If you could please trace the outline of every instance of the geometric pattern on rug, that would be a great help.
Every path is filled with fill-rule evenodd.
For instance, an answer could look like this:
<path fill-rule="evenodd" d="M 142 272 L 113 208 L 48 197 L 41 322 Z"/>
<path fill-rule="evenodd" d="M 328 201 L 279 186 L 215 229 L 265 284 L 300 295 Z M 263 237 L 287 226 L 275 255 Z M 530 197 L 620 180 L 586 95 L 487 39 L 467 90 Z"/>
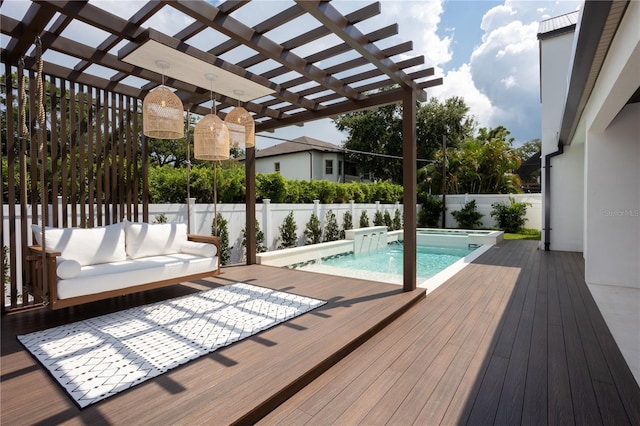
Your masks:
<path fill-rule="evenodd" d="M 45 366 L 81 409 L 159 375 L 171 369 L 314 309 L 327 303 L 319 300 L 242 283 L 237 283 L 182 297 L 133 308 L 29 334 L 18 336 L 19 341 Z"/>

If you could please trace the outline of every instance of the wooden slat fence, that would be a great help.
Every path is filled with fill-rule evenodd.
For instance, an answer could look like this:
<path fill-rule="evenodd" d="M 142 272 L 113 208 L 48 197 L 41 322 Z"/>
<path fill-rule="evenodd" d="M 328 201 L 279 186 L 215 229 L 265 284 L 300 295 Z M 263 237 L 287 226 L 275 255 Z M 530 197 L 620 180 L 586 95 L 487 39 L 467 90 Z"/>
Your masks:
<path fill-rule="evenodd" d="M 36 72 L 5 64 L 2 107 L 6 112 L 3 125 L 1 158 L 3 168 L 1 210 L 8 206 L 8 235 L 5 235 L 3 216 L 0 230 L 3 243 L 3 265 L 8 264 L 7 277 L 2 273 L 1 299 L 3 311 L 25 307 L 34 301 L 21 299 L 21 283 L 25 281 L 22 256 L 31 240 L 31 231 L 27 219 L 21 220 L 19 230 L 16 224 L 16 217 L 32 217 L 32 223 L 45 224 L 55 227 L 91 227 L 111 224 L 125 219 L 148 222 L 148 183 L 140 180 L 147 177 L 148 161 L 143 157 L 147 152 L 147 140 L 141 133 L 141 100 L 44 74 L 44 103 L 46 114 L 46 128 L 41 130 L 47 152 L 45 167 L 46 200 L 41 200 L 40 157 L 37 144 Z M 25 85 L 26 108 L 22 108 L 20 100 L 23 81 Z M 23 109 L 26 116 L 27 132 L 21 130 Z M 49 209 L 39 207 L 43 204 L 53 206 L 49 218 Z"/>

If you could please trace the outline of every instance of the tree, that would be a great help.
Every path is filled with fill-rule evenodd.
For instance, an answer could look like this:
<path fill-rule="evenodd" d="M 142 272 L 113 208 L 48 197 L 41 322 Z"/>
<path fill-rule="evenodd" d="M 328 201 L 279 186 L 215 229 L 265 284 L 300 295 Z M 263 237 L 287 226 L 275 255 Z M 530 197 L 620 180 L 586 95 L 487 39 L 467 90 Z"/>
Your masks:
<path fill-rule="evenodd" d="M 255 229 L 255 235 L 256 235 L 255 239 L 256 253 L 262 253 L 268 251 L 268 249 L 264 243 L 264 232 L 260 228 L 259 221 L 256 220 Z M 241 232 L 242 239 L 241 246 L 246 249 L 246 227 L 244 227 Z"/>
<path fill-rule="evenodd" d="M 484 215 L 477 211 L 476 200 L 472 199 L 466 203 L 462 209 L 457 211 L 453 211 L 452 215 L 456 220 L 458 222 L 459 228 L 466 229 L 473 229 L 477 227 L 482 225 L 481 219 Z"/>
<path fill-rule="evenodd" d="M 525 161 L 538 152 L 541 152 L 542 144 L 541 139 L 534 139 L 524 143 L 519 147 L 513 149 L 519 156 L 523 162 Z"/>
<path fill-rule="evenodd" d="M 351 212 L 347 211 L 343 214 L 342 229 L 340 232 L 340 235 L 343 240 L 345 237 L 345 231 L 348 230 L 353 229 L 353 218 Z"/>
<path fill-rule="evenodd" d="M 380 107 L 377 111 L 365 110 L 342 115 L 333 121 L 338 129 L 350 133 L 344 145 L 346 149 L 402 157 L 402 108 L 399 103 Z M 451 97 L 441 104 L 436 97 L 425 103 L 417 106 L 417 157 L 430 160 L 442 143 L 442 135 L 447 135 L 451 146 L 456 146 L 458 142 L 472 135 L 475 127 L 475 121 L 467 115 L 469 110 L 461 97 Z M 372 172 L 377 180 L 390 180 L 395 183 L 402 183 L 402 159 L 395 160 L 387 158 L 354 153 L 347 156 L 347 160 L 360 165 L 359 173 Z"/>
<path fill-rule="evenodd" d="M 517 193 L 521 192 L 519 176 L 514 172 L 519 168 L 521 161 L 519 155 L 510 147 L 514 139 L 509 137 L 510 132 L 501 125 L 493 129 L 480 128 L 478 137 L 468 138 L 457 148 L 447 148 L 447 161 L 446 192 L 451 194 L 472 193 Z M 436 155 L 437 162 L 427 165 L 424 171 L 420 173 L 419 182 L 423 189 L 429 179 L 428 185 L 433 185 L 434 192 L 440 193 L 442 186 L 442 169 L 443 153 L 441 149 Z"/>
<path fill-rule="evenodd" d="M 295 222 L 293 211 L 291 211 L 286 217 L 283 223 L 279 228 L 280 236 L 280 243 L 278 249 L 297 247 L 297 226 Z"/>
<path fill-rule="evenodd" d="M 221 240 L 220 247 L 220 259 L 221 265 L 225 265 L 229 264 L 231 257 L 231 248 L 229 244 L 228 222 L 219 212 L 213 222 L 212 220 L 211 233 L 212 236 L 219 236 Z"/>
<path fill-rule="evenodd" d="M 332 211 L 333 210 L 328 210 L 325 216 L 324 241 L 335 241 L 340 239 L 340 232 L 336 216 Z"/>
<path fill-rule="evenodd" d="M 321 225 L 319 219 L 315 213 L 312 213 L 310 218 L 306 225 L 304 232 L 306 239 L 305 245 L 316 244 L 322 242 L 322 232 Z"/>
<path fill-rule="evenodd" d="M 366 210 L 363 210 L 361 213 L 359 221 L 359 224 L 360 228 L 365 228 L 370 226 L 368 215 Z"/>

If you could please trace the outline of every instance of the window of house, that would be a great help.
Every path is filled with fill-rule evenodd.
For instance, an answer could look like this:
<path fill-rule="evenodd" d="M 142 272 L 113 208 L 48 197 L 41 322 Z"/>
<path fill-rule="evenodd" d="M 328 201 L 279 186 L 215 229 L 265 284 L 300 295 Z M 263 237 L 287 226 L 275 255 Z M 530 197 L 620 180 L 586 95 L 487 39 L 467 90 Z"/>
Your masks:
<path fill-rule="evenodd" d="M 342 175 L 343 163 L 340 159 L 338 162 L 338 175 L 340 176 Z"/>
<path fill-rule="evenodd" d="M 275 172 L 280 172 L 280 162 L 275 162 L 274 164 L 274 168 Z"/>
<path fill-rule="evenodd" d="M 333 160 L 325 160 L 325 174 L 328 175 L 332 175 L 333 173 Z"/>

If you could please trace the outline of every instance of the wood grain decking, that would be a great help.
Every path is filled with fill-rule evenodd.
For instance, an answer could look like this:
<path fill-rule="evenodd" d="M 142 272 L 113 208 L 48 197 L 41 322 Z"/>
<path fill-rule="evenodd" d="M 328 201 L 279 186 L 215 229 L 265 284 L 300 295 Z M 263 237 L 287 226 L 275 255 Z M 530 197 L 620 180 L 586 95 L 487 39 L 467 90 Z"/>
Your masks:
<path fill-rule="evenodd" d="M 5 316 L 2 320 L 2 343 L 0 400 L 1 412 L 0 423 L 4 425 L 53 424 L 65 423 L 74 424 L 211 424 L 252 423 L 261 418 L 397 317 L 413 304 L 424 298 L 424 289 L 403 293 L 400 286 L 355 280 L 264 266 L 225 267 L 220 276 L 192 283 L 188 286 L 176 286 L 53 312 L 44 309 Z M 204 289 L 240 281 L 329 301 L 324 306 L 237 343 L 207 355 L 103 401 L 80 410 L 40 364 L 20 344 L 14 336 L 137 305 L 175 297 Z"/>
<path fill-rule="evenodd" d="M 261 266 L 226 267 L 220 277 L 55 312 L 39 310 L 2 317 L 0 403 L 2 424 L 233 424 L 340 424 L 422 424 L 640 424 L 640 392 L 584 282 L 582 254 L 536 251 L 536 242 L 517 241 L 500 243 L 425 298 L 423 290 L 405 294 L 396 286 Z M 213 353 L 80 411 L 66 394 L 17 341 L 15 336 L 138 304 L 148 303 L 236 281 L 241 281 L 330 301 L 324 307 Z"/>
<path fill-rule="evenodd" d="M 535 242 L 506 242 L 492 249 L 402 316 L 262 420 L 261 424 L 349 424 L 436 425 L 469 424 L 478 425 L 551 424 L 640 425 L 640 391 L 590 294 L 584 281 L 584 264 L 581 254 L 537 251 Z"/>

